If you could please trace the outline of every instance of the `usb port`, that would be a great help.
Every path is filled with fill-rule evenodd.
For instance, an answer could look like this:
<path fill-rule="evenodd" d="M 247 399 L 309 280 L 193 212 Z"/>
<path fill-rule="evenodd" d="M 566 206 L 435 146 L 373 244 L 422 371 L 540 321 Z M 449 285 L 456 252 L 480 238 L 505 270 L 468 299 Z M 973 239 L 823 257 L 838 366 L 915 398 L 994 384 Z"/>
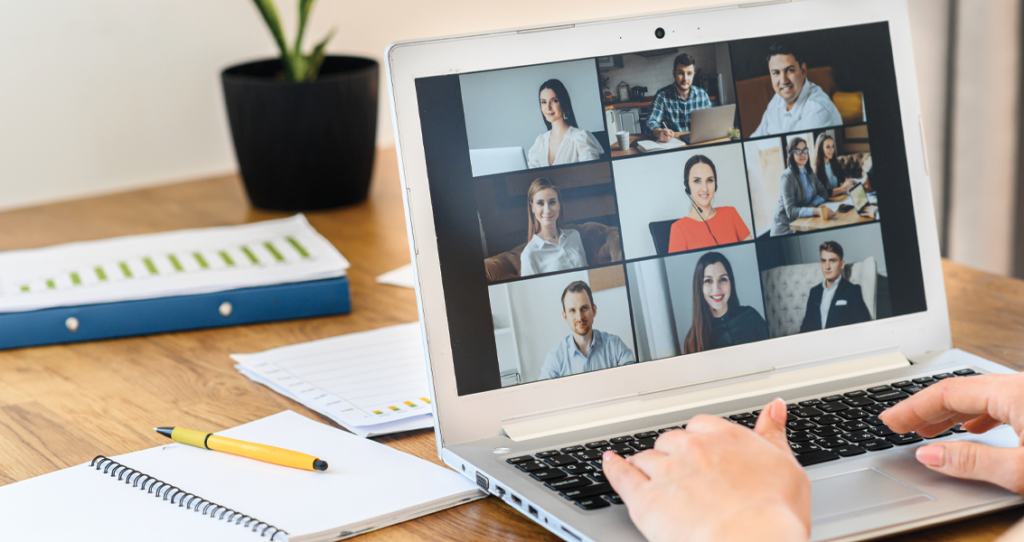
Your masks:
<path fill-rule="evenodd" d="M 522 506 L 522 501 L 519 497 L 514 494 L 510 494 L 511 500 L 518 506 Z"/>
<path fill-rule="evenodd" d="M 532 515 L 536 517 L 538 516 L 538 510 L 531 505 L 528 505 L 528 512 Z"/>

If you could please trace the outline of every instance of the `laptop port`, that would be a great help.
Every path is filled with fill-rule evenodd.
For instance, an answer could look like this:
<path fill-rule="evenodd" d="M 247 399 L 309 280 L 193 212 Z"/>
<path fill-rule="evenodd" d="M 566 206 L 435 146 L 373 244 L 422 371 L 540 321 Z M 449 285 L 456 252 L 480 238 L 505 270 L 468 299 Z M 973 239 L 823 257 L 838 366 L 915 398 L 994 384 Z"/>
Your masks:
<path fill-rule="evenodd" d="M 489 480 L 486 476 L 479 472 L 476 472 L 476 482 L 479 487 L 486 491 L 489 489 Z"/>
<path fill-rule="evenodd" d="M 538 510 L 534 507 L 532 505 L 528 505 L 528 512 L 532 515 L 536 517 L 538 517 Z"/>
<path fill-rule="evenodd" d="M 504 497 L 506 490 L 500 486 L 495 486 L 495 491 L 496 495 L 500 498 Z"/>
<path fill-rule="evenodd" d="M 519 497 L 514 494 L 510 495 L 512 502 L 518 506 L 522 506 L 522 501 Z"/>
<path fill-rule="evenodd" d="M 562 526 L 561 529 L 572 537 L 577 540 L 581 540 L 581 537 L 577 534 L 569 530 L 564 526 Z"/>

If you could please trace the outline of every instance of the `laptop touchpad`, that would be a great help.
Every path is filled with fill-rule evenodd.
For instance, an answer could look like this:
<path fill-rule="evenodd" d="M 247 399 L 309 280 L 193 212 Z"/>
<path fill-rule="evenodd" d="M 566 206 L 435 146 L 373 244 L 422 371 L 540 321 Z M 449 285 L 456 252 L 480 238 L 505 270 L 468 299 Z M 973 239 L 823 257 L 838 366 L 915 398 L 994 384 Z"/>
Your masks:
<path fill-rule="evenodd" d="M 818 524 L 861 516 L 882 510 L 891 510 L 895 507 L 918 503 L 923 500 L 935 500 L 935 498 L 875 469 L 864 469 L 817 480 L 812 482 L 812 524 Z"/>

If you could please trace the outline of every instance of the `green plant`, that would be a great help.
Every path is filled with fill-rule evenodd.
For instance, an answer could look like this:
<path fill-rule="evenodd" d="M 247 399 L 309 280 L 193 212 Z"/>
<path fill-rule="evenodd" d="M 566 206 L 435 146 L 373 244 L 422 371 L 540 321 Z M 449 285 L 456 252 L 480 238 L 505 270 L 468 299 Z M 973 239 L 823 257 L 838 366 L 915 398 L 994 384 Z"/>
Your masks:
<path fill-rule="evenodd" d="M 319 72 L 326 54 L 325 47 L 334 35 L 336 29 L 332 29 L 324 39 L 316 45 L 308 55 L 302 54 L 301 47 L 305 29 L 314 0 L 299 0 L 298 7 L 299 20 L 297 33 L 293 47 L 289 49 L 273 0 L 253 0 L 267 24 L 281 52 L 281 59 L 285 77 L 289 80 L 298 82 L 315 80 Z"/>

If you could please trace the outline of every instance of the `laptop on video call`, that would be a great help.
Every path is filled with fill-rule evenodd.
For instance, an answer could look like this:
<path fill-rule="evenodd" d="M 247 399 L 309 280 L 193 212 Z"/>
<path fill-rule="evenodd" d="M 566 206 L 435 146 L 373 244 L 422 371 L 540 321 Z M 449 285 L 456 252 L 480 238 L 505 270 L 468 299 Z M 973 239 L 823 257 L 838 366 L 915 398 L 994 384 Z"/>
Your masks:
<path fill-rule="evenodd" d="M 798 0 L 740 8 L 736 6 L 391 44 L 387 51 L 388 76 L 440 458 L 449 466 L 567 542 L 643 539 L 600 470 L 601 451 L 612 449 L 625 456 L 651 448 L 661 433 L 682 427 L 697 413 L 715 414 L 751 427 L 758 408 L 777 396 L 788 401 L 790 447 L 812 481 L 812 540 L 869 539 L 1017 505 L 1022 498 L 994 486 L 948 479 L 919 465 L 912 455 L 925 440 L 915 434 L 893 434 L 876 415 L 939 380 L 1012 370 L 952 347 L 937 234 L 921 134 L 920 111 L 906 6 L 902 0 Z M 635 139 L 656 139 L 657 129 L 698 132 L 712 118 L 714 138 L 654 154 L 610 149 L 617 132 L 628 129 Z M 878 206 L 877 214 L 828 219 L 813 216 L 817 207 L 849 201 Z M 1016 436 L 1006 427 L 978 436 L 956 428 L 936 438 L 1017 446 Z M 618 95 L 617 82 L 656 89 L 652 98 Z M 831 197 L 838 178 L 870 179 L 847 194 Z"/>

